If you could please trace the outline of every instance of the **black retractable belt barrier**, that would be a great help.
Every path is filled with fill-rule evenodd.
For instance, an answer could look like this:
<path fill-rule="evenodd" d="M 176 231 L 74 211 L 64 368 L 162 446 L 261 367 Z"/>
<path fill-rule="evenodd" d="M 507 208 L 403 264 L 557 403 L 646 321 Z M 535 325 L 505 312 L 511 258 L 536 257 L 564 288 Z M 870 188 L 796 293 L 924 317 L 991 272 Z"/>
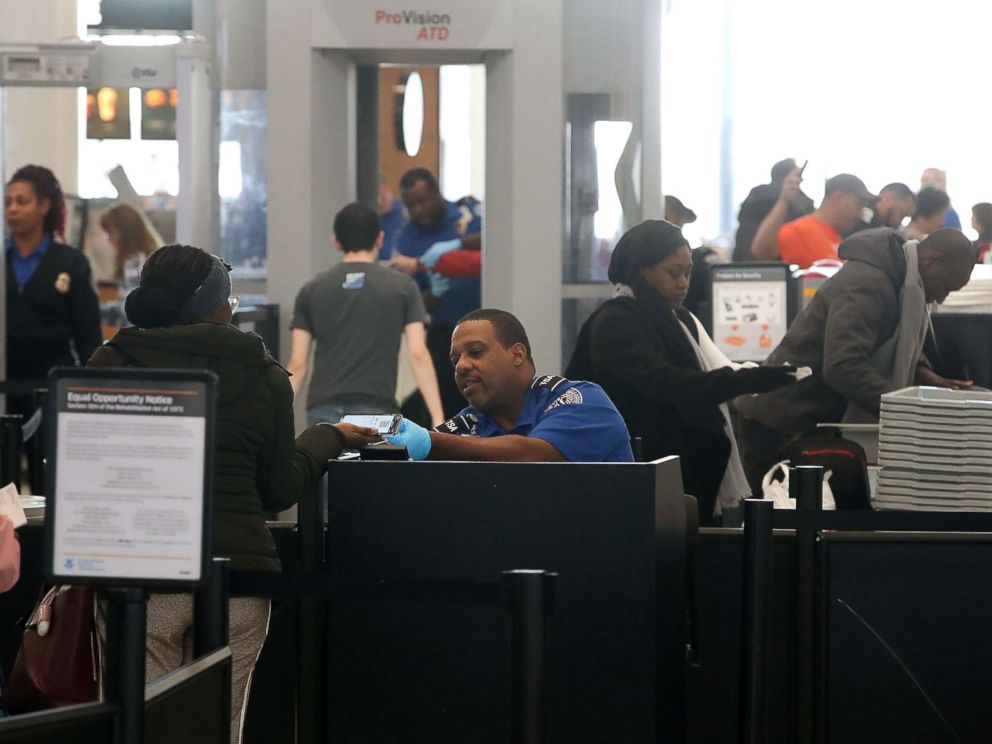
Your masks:
<path fill-rule="evenodd" d="M 143 740 L 144 722 L 146 606 L 147 592 L 143 588 L 107 589 L 108 608 L 106 652 L 106 678 L 105 683 L 106 699 L 121 706 L 121 715 L 117 723 L 115 733 L 115 744 L 140 744 Z"/>
<path fill-rule="evenodd" d="M 740 693 L 740 728 L 739 737 L 742 744 L 756 744 L 765 741 L 766 677 L 768 646 L 770 585 L 771 581 L 771 548 L 773 513 L 773 501 L 760 499 L 746 499 L 745 504 L 744 537 L 741 695 Z"/>
<path fill-rule="evenodd" d="M 816 553 L 818 530 L 811 528 L 798 528 L 796 532 L 797 586 L 797 743 L 808 744 L 814 741 L 814 723 L 816 712 L 814 689 L 816 671 L 814 655 L 815 651 L 816 607 L 817 596 L 816 587 L 817 576 Z M 822 509 L 823 468 L 819 466 L 797 466 L 790 469 L 790 497 L 795 499 L 797 512 L 818 514 Z"/>
<path fill-rule="evenodd" d="M 941 533 L 954 532 L 983 533 L 992 532 L 992 513 L 987 512 L 873 511 L 862 510 L 807 512 L 788 510 L 775 510 L 774 529 L 791 530 L 807 529 L 817 531 L 825 530 L 851 532 L 930 532 Z"/>
<path fill-rule="evenodd" d="M 0 381 L 0 395 L 5 396 L 30 396 L 38 389 L 43 389 L 47 390 L 47 381 L 44 379 L 34 379 L 32 380 L 6 380 Z"/>
<path fill-rule="evenodd" d="M 211 652 L 228 645 L 229 621 L 228 558 L 212 558 L 210 573 L 202 584 L 196 588 L 194 595 L 194 657 L 199 658 Z"/>
<path fill-rule="evenodd" d="M 23 417 L 19 415 L 2 415 L 0 419 L 0 464 L 0 486 L 12 482 L 20 492 L 21 484 L 21 459 L 23 444 Z"/>
<path fill-rule="evenodd" d="M 543 744 L 546 735 L 545 662 L 545 645 L 546 619 L 554 610 L 557 574 L 538 570 L 511 570 L 502 573 L 506 591 L 511 624 L 511 741 L 515 744 Z"/>

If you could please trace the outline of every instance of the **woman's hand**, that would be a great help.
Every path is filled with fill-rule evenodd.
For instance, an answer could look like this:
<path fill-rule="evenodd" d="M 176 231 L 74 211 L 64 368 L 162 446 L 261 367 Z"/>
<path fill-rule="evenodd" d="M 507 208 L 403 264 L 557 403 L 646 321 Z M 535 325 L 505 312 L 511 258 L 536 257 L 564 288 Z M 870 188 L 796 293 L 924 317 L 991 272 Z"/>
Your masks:
<path fill-rule="evenodd" d="M 346 442 L 346 447 L 354 449 L 366 445 L 381 438 L 378 432 L 375 428 L 361 427 L 347 423 L 339 423 L 334 425 L 344 437 Z"/>

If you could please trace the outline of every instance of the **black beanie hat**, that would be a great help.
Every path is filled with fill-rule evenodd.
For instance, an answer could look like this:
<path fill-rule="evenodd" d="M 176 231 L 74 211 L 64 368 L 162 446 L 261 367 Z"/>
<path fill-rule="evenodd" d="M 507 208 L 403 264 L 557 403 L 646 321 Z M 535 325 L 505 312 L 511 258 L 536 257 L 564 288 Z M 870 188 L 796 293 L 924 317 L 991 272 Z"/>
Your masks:
<path fill-rule="evenodd" d="M 664 220 L 646 220 L 627 231 L 619 240 L 613 252 L 608 271 L 608 277 L 611 282 L 632 285 L 641 268 L 651 266 L 665 259 L 682 246 L 690 246 L 676 225 Z"/>

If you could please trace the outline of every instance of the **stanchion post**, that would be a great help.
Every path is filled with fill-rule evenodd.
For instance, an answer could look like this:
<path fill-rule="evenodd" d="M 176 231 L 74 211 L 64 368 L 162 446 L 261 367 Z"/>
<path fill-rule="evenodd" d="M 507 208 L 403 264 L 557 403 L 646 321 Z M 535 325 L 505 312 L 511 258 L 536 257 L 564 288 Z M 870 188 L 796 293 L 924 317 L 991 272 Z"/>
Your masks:
<path fill-rule="evenodd" d="M 105 687 L 107 701 L 121 705 L 121 714 L 115 725 L 115 744 L 142 744 L 144 736 L 145 649 L 146 627 L 146 592 L 141 588 L 107 589 L 108 608 L 106 652 L 106 672 Z"/>
<path fill-rule="evenodd" d="M 44 495 L 47 488 L 45 481 L 46 442 L 45 429 L 46 400 L 49 392 L 47 388 L 35 388 L 33 394 L 34 408 L 41 411 L 41 421 L 30 442 L 31 457 L 29 461 L 31 471 L 31 484 L 34 493 Z"/>
<path fill-rule="evenodd" d="M 643 462 L 644 458 L 643 449 L 643 438 L 636 436 L 630 439 L 630 444 L 633 456 L 634 462 Z"/>
<path fill-rule="evenodd" d="M 23 446 L 23 416 L 11 414 L 0 416 L 0 458 L 0 486 L 12 482 L 20 492 L 21 486 L 21 458 Z"/>
<path fill-rule="evenodd" d="M 196 588 L 194 595 L 194 657 L 199 658 L 229 644 L 228 570 L 229 560 L 225 558 L 212 558 L 210 573 L 202 584 Z"/>
<path fill-rule="evenodd" d="M 771 578 L 771 549 L 773 522 L 773 501 L 760 499 L 746 499 L 744 511 L 743 599 L 740 708 L 740 741 L 744 744 L 759 744 L 765 740 L 766 678 L 769 625 L 768 621 Z"/>
<path fill-rule="evenodd" d="M 817 529 L 796 529 L 797 583 L 797 743 L 810 744 L 814 741 L 815 711 L 815 655 L 816 593 L 816 551 Z M 795 499 L 797 512 L 819 512 L 822 508 L 822 494 L 823 468 L 819 466 L 798 466 L 790 469 L 790 497 Z"/>
<path fill-rule="evenodd" d="M 545 658 L 546 620 L 553 613 L 557 583 L 557 574 L 538 570 L 513 570 L 503 572 L 502 577 L 506 594 L 511 626 L 511 741 L 515 744 L 544 744 L 546 732 L 546 663 Z"/>

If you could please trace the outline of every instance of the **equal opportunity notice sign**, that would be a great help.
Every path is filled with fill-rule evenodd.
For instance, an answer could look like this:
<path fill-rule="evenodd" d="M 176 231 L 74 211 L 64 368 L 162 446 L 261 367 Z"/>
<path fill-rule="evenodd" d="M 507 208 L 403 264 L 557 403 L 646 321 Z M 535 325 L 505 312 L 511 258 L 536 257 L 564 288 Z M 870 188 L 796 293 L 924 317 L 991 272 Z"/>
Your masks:
<path fill-rule="evenodd" d="M 204 577 L 211 552 L 214 419 L 217 378 L 206 371 L 58 368 L 51 373 L 46 415 L 48 444 L 45 567 L 52 581 L 120 586 L 179 587 L 195 585 Z"/>

